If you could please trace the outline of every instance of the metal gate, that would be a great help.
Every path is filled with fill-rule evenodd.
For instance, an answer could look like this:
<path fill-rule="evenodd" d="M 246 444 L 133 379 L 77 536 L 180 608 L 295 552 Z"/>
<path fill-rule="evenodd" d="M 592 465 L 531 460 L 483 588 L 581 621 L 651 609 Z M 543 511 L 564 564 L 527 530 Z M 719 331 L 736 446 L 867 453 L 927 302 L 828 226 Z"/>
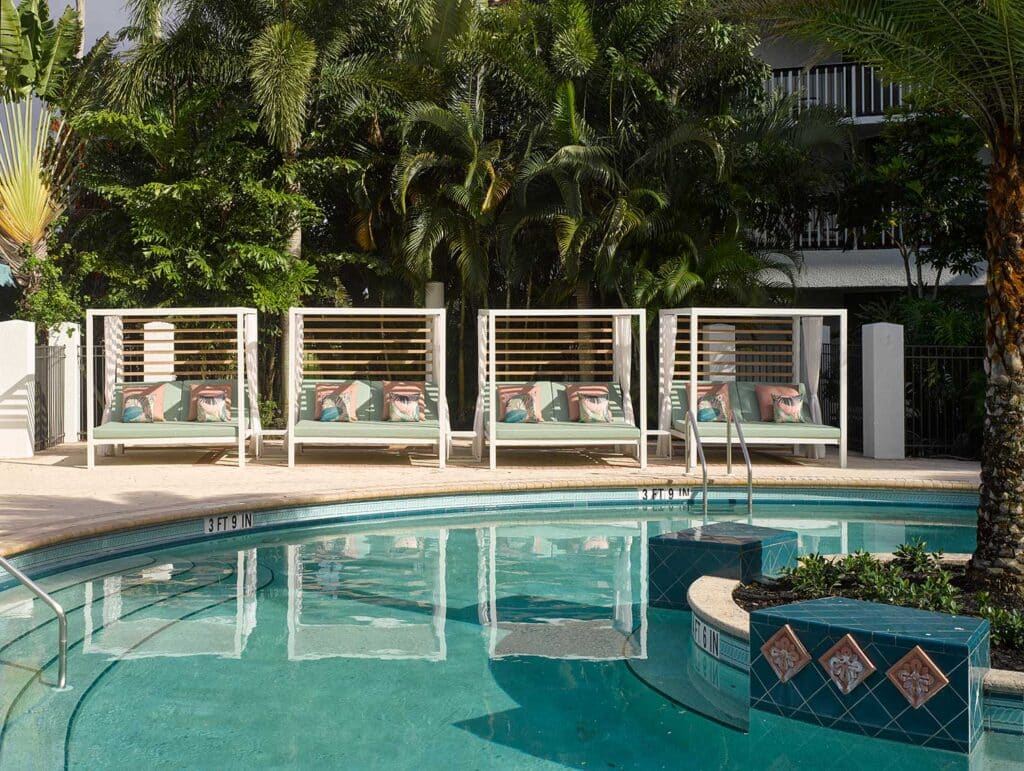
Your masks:
<path fill-rule="evenodd" d="M 40 345 L 35 348 L 35 426 L 34 449 L 38 451 L 47 449 L 56 445 L 64 440 L 64 398 L 65 378 L 64 374 L 65 350 L 62 346 Z"/>

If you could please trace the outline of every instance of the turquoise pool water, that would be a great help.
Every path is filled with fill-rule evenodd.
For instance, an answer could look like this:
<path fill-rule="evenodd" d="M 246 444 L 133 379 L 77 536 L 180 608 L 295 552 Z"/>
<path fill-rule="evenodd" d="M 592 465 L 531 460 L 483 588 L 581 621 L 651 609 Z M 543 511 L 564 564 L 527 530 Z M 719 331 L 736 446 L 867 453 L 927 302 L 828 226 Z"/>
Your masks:
<path fill-rule="evenodd" d="M 0 592 L 0 768 L 604 768 L 863 768 L 869 761 L 902 769 L 967 768 L 960 756 L 869 740 L 744 711 L 742 677 L 690 646 L 688 613 L 647 608 L 644 546 L 649 535 L 700 523 L 699 508 L 685 506 L 658 512 L 627 507 L 578 511 L 532 510 L 302 528 L 218 539 L 109 560 L 42 579 L 70 612 L 70 691 L 53 691 L 55 626 L 46 608 L 17 589 Z M 836 552 L 842 547 L 885 551 L 917 537 L 949 552 L 973 548 L 973 510 L 956 508 L 758 505 L 755 523 L 797 529 L 804 551 Z M 1022 737 L 988 736 L 971 768 L 1021 768 Z M 737 518 L 742 510 L 717 507 L 713 518 Z"/>

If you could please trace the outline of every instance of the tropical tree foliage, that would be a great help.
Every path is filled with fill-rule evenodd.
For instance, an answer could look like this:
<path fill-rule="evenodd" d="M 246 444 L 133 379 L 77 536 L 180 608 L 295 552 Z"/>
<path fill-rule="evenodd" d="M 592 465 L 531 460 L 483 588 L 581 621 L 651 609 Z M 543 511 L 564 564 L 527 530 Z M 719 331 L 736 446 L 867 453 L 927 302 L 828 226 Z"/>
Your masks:
<path fill-rule="evenodd" d="M 870 0 L 734 0 L 732 8 L 768 27 L 771 33 L 810 40 L 877 67 L 888 78 L 911 87 L 920 105 L 967 117 L 986 140 L 991 156 L 985 230 L 987 272 L 986 331 L 988 385 L 977 549 L 971 566 L 977 575 L 1024 590 L 1024 441 L 1020 428 L 1024 423 L 1024 245 L 1024 21 L 1024 6 L 1017 0 L 897 0 L 881 3 Z"/>
<path fill-rule="evenodd" d="M 958 275 L 976 275 L 984 254 L 986 167 L 981 157 L 982 138 L 972 123 L 958 116 L 938 113 L 899 111 L 887 117 L 879 140 L 868 149 L 867 156 L 852 166 L 850 177 L 841 197 L 840 225 L 859 234 L 864 243 L 892 243 L 899 252 L 905 269 L 907 296 L 937 298 L 943 279 Z"/>
<path fill-rule="evenodd" d="M 836 114 L 799 110 L 764 93 L 765 67 L 754 54 L 758 36 L 748 27 L 723 20 L 702 0 L 518 0 L 489 6 L 469 0 L 309 0 L 285 3 L 262 0 L 132 0 L 128 26 L 70 69 L 63 106 L 84 146 L 61 239 L 74 247 L 62 264 L 93 303 L 241 303 L 273 312 L 293 303 L 415 304 L 429 281 L 444 282 L 453 321 L 460 329 L 460 401 L 470 404 L 466 374 L 475 336 L 466 333 L 478 308 L 498 305 L 682 304 L 693 301 L 788 302 L 799 261 L 784 235 L 803 227 L 815 201 L 832 193 L 831 166 L 812 174 L 817 159 L 842 162 L 846 152 Z M 264 384 L 277 383 L 272 341 L 264 353 Z M 267 313 L 266 341 L 281 332 Z"/>

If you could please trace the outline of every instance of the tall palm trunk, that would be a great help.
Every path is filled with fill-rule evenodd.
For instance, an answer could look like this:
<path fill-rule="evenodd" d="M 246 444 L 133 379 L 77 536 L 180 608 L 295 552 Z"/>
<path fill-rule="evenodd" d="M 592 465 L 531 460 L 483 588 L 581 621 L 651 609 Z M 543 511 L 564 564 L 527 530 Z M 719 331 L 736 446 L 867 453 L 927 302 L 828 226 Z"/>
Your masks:
<path fill-rule="evenodd" d="M 1024 149 L 1013 142 L 1008 130 L 1004 142 L 994 148 L 986 232 L 988 259 L 986 318 L 986 366 L 988 377 L 982 471 L 977 530 L 977 548 L 971 563 L 972 572 L 979 578 L 1001 584 L 1010 589 L 1024 590 L 1024 184 Z"/>

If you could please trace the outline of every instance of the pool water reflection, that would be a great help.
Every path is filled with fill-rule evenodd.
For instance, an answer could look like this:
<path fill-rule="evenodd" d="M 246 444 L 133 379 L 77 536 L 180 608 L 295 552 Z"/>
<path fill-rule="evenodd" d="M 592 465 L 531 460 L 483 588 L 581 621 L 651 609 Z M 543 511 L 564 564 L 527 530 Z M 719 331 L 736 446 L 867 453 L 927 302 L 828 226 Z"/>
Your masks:
<path fill-rule="evenodd" d="M 861 768 L 866 757 L 901 768 L 966 768 L 964 759 L 745 713 L 745 677 L 693 648 L 688 613 L 647 608 L 647 537 L 698 523 L 685 507 L 657 518 L 635 509 L 512 512 L 280 531 L 179 547 L 76 569 L 42 581 L 71 612 L 71 691 L 58 694 L 39 682 L 52 679 L 53 626 L 45 610 L 15 589 L 0 594 L 0 706 L 5 710 L 0 755 L 2 768 L 300 767 L 489 768 L 605 767 L 610 768 L 821 768 L 824 748 L 831 768 Z M 804 550 L 836 550 L 842 542 L 882 552 L 920 533 L 935 533 L 949 552 L 969 548 L 974 513 L 943 510 L 926 521 L 926 512 L 892 509 L 870 519 L 862 509 L 796 512 L 790 507 L 763 506 L 757 523 L 798 529 Z M 1004 739 L 984 744 L 975 766 L 994 768 L 1024 746 Z"/>

